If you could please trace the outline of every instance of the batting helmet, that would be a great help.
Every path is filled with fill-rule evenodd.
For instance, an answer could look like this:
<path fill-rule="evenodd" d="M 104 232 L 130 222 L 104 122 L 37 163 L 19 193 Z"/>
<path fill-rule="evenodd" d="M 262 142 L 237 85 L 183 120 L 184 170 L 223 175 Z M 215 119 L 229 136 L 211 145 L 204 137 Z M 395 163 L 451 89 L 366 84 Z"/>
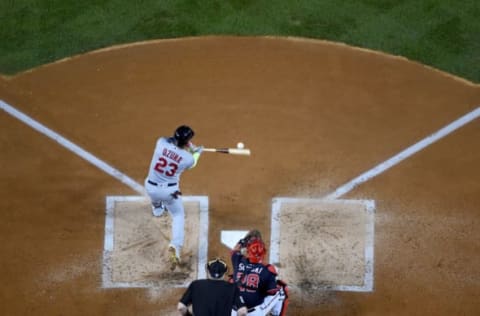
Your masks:
<path fill-rule="evenodd" d="M 254 236 L 248 243 L 246 249 L 247 247 L 247 256 L 248 260 L 252 263 L 262 263 L 265 255 L 266 253 L 266 248 L 264 242 L 259 238 L 255 238 Z"/>
<path fill-rule="evenodd" d="M 217 279 L 223 277 L 224 275 L 227 271 L 228 270 L 227 265 L 222 259 L 218 258 L 211 260 L 207 263 L 207 269 L 209 273 L 212 277 Z"/>
<path fill-rule="evenodd" d="M 194 132 L 189 126 L 183 125 L 178 127 L 175 131 L 173 136 L 176 141 L 178 146 L 181 147 L 185 146 L 193 137 L 195 133 Z"/>

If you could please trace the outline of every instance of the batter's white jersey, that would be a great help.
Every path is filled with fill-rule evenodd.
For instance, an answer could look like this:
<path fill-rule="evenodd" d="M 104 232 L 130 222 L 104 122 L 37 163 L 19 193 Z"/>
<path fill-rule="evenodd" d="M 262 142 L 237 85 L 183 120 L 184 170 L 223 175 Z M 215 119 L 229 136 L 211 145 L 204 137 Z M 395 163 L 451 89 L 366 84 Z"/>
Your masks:
<path fill-rule="evenodd" d="M 173 143 L 168 142 L 167 138 L 162 137 L 157 140 L 156 145 L 150 165 L 148 176 L 148 180 L 161 184 L 162 183 L 179 183 L 181 172 L 194 166 L 194 159 L 192 154 L 186 150 L 179 148 Z"/>

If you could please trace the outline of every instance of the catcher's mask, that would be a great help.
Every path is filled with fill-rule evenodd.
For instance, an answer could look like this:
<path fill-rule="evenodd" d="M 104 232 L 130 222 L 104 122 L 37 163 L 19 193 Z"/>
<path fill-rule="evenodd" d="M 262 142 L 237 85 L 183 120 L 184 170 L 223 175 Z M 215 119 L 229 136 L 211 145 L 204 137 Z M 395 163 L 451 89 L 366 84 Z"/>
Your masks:
<path fill-rule="evenodd" d="M 252 263 L 262 263 L 267 250 L 262 240 L 258 238 L 252 238 L 248 244 L 247 247 L 247 256 L 248 260 Z"/>
<path fill-rule="evenodd" d="M 185 146 L 193 137 L 195 133 L 194 132 L 189 126 L 183 125 L 181 126 L 180 126 L 175 130 L 173 138 L 176 140 L 178 146 L 181 147 Z"/>
<path fill-rule="evenodd" d="M 226 262 L 219 258 L 214 258 L 216 259 L 211 260 L 208 262 L 206 267 L 211 277 L 218 279 L 218 278 L 222 278 L 227 271 L 228 269 Z"/>

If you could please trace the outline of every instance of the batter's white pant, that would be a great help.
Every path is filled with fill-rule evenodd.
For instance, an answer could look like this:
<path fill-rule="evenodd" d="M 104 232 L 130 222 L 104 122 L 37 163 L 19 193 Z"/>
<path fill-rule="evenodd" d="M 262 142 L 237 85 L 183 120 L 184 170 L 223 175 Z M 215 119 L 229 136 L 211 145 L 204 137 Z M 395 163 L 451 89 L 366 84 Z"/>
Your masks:
<path fill-rule="evenodd" d="M 265 316 L 270 314 L 276 316 L 281 314 L 283 306 L 284 301 L 286 297 L 284 290 L 280 289 L 275 295 L 270 296 L 266 296 L 263 303 L 254 307 L 254 308 L 249 309 L 248 316 Z M 236 316 L 237 312 L 233 310 L 231 316 Z"/>
<path fill-rule="evenodd" d="M 167 184 L 159 183 L 156 186 L 149 183 L 147 178 L 145 181 L 145 189 L 153 204 L 154 204 L 160 201 L 165 205 L 172 219 L 172 232 L 170 244 L 174 245 L 177 249 L 177 256 L 179 256 L 180 250 L 183 246 L 184 242 L 184 228 L 185 222 L 184 207 L 181 195 L 178 195 L 178 198 L 174 198 L 172 194 L 179 190 L 178 184 L 174 186 L 167 186 Z"/>

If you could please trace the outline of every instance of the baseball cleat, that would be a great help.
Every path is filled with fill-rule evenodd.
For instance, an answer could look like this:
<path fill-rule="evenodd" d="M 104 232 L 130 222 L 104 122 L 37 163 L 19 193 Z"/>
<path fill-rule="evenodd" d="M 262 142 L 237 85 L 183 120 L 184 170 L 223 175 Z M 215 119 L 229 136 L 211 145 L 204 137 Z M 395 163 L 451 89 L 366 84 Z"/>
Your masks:
<path fill-rule="evenodd" d="M 164 204 L 162 203 L 164 202 L 161 202 L 154 205 L 152 205 L 152 212 L 153 216 L 158 217 L 162 216 L 165 212 L 166 209 Z"/>
<path fill-rule="evenodd" d="M 170 268 L 171 271 L 175 270 L 176 267 L 180 264 L 180 260 L 176 253 L 176 248 L 172 245 L 170 245 L 168 249 L 169 255 L 169 260 L 171 265 Z"/>

